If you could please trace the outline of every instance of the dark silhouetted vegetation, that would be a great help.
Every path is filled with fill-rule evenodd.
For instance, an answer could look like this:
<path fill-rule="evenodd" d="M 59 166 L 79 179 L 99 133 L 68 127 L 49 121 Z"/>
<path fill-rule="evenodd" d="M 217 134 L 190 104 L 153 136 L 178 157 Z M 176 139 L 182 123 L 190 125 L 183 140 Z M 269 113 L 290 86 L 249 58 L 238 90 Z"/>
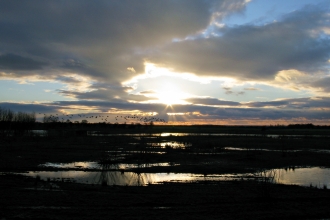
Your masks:
<path fill-rule="evenodd" d="M 2 136 L 11 135 L 17 136 L 22 135 L 23 135 L 34 129 L 34 128 L 36 121 L 36 115 L 35 113 L 15 112 L 9 109 L 5 109 L 0 107 L 0 128 L 2 135 Z"/>

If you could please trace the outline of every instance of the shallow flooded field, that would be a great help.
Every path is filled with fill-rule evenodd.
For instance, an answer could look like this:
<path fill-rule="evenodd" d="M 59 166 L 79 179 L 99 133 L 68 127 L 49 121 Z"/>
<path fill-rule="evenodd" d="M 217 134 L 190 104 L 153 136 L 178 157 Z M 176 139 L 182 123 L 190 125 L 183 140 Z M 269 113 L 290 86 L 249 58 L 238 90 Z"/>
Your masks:
<path fill-rule="evenodd" d="M 75 135 L 74 130 L 58 132 L 54 131 L 18 137 L 8 135 L 1 139 L 0 170 L 0 190 L 1 194 L 0 205 L 8 216 L 14 216 L 17 211 L 29 213 L 31 218 L 38 216 L 54 216 L 63 217 L 68 215 L 75 219 L 82 217 L 92 218 L 91 210 L 96 213 L 97 220 L 100 216 L 117 216 L 118 220 L 132 211 L 149 215 L 150 219 L 156 219 L 160 216 L 172 216 L 182 216 L 193 211 L 199 216 L 203 216 L 207 219 L 217 219 L 225 213 L 238 219 L 254 216 L 260 216 L 266 220 L 276 212 L 275 219 L 279 217 L 285 219 L 306 217 L 306 214 L 294 212 L 297 208 L 305 210 L 311 219 L 330 218 L 329 208 L 330 194 L 330 163 L 330 133 L 323 131 L 319 134 L 316 132 L 280 131 L 257 132 L 255 128 L 248 132 L 246 128 L 236 130 L 232 128 L 227 132 L 223 129 L 214 132 L 179 128 L 162 132 L 156 127 L 139 132 L 131 130 L 111 132 L 102 131 L 88 135 Z"/>
<path fill-rule="evenodd" d="M 322 159 L 328 156 L 330 148 L 330 136 L 326 135 L 316 135 L 313 133 L 310 135 L 298 134 L 296 130 L 293 134 L 287 133 L 286 135 L 262 133 L 258 134 L 239 134 L 234 132 L 228 133 L 183 133 L 168 132 L 158 133 L 129 133 L 104 134 L 80 137 L 81 136 L 47 136 L 39 135 L 30 137 L 14 138 L 8 137 L 2 142 L 4 153 L 10 153 L 10 156 L 5 158 L 2 168 L 6 167 L 10 168 L 12 162 L 17 161 L 18 166 L 28 158 L 35 156 L 37 160 L 30 164 L 25 164 L 37 167 L 41 170 L 40 164 L 50 163 L 57 164 L 62 162 L 71 163 L 78 161 L 93 161 L 100 164 L 118 163 L 125 164 L 171 164 L 175 163 L 181 166 L 194 165 L 217 164 L 227 162 L 229 166 L 240 161 L 248 164 L 252 162 L 252 168 L 283 168 L 287 166 L 328 166 L 327 161 Z M 320 157 L 318 161 L 314 160 L 316 156 Z M 271 158 L 270 165 L 266 160 Z M 91 131 L 93 134 L 98 132 Z M 78 167 L 83 165 L 75 165 Z M 37 161 L 41 163 L 36 164 Z"/>

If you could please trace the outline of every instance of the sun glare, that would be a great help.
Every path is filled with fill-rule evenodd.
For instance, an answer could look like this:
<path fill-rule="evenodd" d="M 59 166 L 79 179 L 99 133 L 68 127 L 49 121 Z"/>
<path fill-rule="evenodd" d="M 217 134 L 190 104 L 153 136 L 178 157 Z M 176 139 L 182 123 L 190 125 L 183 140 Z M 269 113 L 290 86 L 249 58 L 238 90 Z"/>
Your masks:
<path fill-rule="evenodd" d="M 156 95 L 159 101 L 160 102 L 167 105 L 179 104 L 183 104 L 187 103 L 183 100 L 188 96 L 173 84 L 168 82 L 167 82 L 163 84 L 163 87 L 159 88 Z"/>
<path fill-rule="evenodd" d="M 163 92 L 158 95 L 158 98 L 160 102 L 167 105 L 180 104 L 183 102 L 177 95 L 179 95 L 174 92 L 168 91 L 170 92 Z"/>
<path fill-rule="evenodd" d="M 179 79 L 185 79 L 189 81 L 197 81 L 205 83 L 209 83 L 209 79 L 198 77 L 192 74 L 186 73 L 179 73 L 173 72 L 166 68 L 161 67 L 157 67 L 155 64 L 146 62 L 145 65 L 145 74 L 140 74 L 125 82 L 123 82 L 123 85 L 132 87 L 136 89 L 138 88 L 143 91 L 154 91 L 151 93 L 142 93 L 145 97 L 154 98 L 145 102 L 150 103 L 160 103 L 165 104 L 169 106 L 176 104 L 189 104 L 184 100 L 192 96 L 191 94 L 184 92 L 183 89 L 184 87 L 179 85 Z M 144 83 L 144 80 L 146 80 L 159 77 L 160 79 L 162 76 L 162 81 L 158 81 L 156 86 Z M 148 88 L 149 90 L 145 89 Z"/>

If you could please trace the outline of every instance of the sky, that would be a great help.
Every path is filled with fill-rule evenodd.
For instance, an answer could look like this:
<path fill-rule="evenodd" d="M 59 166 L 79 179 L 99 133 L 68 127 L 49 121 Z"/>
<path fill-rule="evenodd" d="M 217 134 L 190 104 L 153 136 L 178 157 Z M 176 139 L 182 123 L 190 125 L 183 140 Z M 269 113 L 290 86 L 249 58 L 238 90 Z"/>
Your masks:
<path fill-rule="evenodd" d="M 258 125 L 279 125 L 312 123 L 316 125 L 330 125 L 330 0 L 122 0 L 57 0 L 44 1 L 40 0 L 21 1 L 17 0 L 0 0 L 0 108 L 26 112 L 35 112 L 39 121 L 46 115 L 59 115 L 62 120 L 98 122 L 123 123 L 136 123 L 140 117 L 158 117 L 170 124 Z"/>

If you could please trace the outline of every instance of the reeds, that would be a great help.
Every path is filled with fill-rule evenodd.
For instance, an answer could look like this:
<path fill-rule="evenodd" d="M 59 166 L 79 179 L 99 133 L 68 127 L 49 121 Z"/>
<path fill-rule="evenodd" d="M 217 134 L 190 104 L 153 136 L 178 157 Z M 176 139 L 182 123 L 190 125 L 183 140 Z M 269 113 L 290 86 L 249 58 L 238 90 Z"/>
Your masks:
<path fill-rule="evenodd" d="M 256 180 L 258 184 L 261 187 L 258 187 L 259 193 L 263 198 L 269 198 L 272 196 L 271 191 L 272 193 L 272 188 L 273 184 L 276 184 L 276 170 L 272 169 L 270 170 L 262 170 L 256 173 Z"/>

